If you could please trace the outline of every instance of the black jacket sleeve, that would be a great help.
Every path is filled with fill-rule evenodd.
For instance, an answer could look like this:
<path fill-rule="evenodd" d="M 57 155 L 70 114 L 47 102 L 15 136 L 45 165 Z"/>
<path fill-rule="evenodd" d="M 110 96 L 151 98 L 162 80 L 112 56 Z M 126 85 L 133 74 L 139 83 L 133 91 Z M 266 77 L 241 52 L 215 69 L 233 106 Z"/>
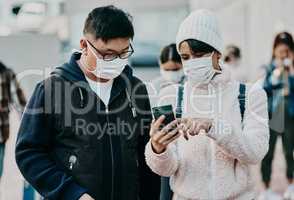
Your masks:
<path fill-rule="evenodd" d="M 54 161 L 50 156 L 50 149 L 52 149 L 52 144 L 54 133 L 52 114 L 46 113 L 44 107 L 45 91 L 44 82 L 40 82 L 36 87 L 23 115 L 19 129 L 15 152 L 16 160 L 18 167 L 25 178 L 41 195 L 47 199 L 54 200 L 78 200 L 86 191 L 86 190 L 74 182 L 73 178 L 60 169 L 58 167 Z M 45 92 L 51 92 L 50 90 Z"/>
<path fill-rule="evenodd" d="M 145 153 L 144 155 L 146 143 L 147 144 L 149 142 L 150 138 L 149 131 L 150 131 L 150 127 L 152 120 L 152 116 L 149 99 L 146 87 L 143 83 L 142 83 L 138 90 L 140 91 L 140 96 L 142 99 L 143 104 L 139 111 L 140 113 L 141 120 L 142 132 L 140 136 L 138 148 L 139 161 L 140 171 L 140 200 L 158 200 L 160 196 L 160 176 L 159 176 L 151 171 L 151 170 L 147 165 L 145 159 Z"/>

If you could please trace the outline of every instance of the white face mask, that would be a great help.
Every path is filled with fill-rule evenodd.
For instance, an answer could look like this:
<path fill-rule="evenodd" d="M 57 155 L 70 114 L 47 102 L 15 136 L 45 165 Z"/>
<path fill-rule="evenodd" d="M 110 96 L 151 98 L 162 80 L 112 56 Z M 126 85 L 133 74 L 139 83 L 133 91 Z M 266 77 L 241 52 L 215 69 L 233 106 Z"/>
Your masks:
<path fill-rule="evenodd" d="M 212 61 L 212 57 L 214 53 L 207 57 L 196 58 L 185 61 L 183 61 L 183 66 L 184 72 L 188 79 L 188 81 L 192 81 L 193 83 L 202 84 L 208 84 L 212 79 L 216 73 L 221 73 L 221 71 L 217 70 L 214 69 Z"/>
<path fill-rule="evenodd" d="M 293 61 L 289 58 L 287 58 L 283 60 L 284 67 L 285 66 L 291 66 L 292 62 Z"/>
<path fill-rule="evenodd" d="M 184 73 L 182 69 L 180 69 L 176 71 L 169 71 L 162 69 L 160 69 L 161 76 L 166 80 L 168 81 L 177 83 L 181 81 L 184 75 Z"/>
<path fill-rule="evenodd" d="M 119 76 L 125 67 L 128 63 L 128 59 L 123 59 L 117 58 L 112 61 L 105 61 L 102 59 L 98 58 L 92 49 L 91 47 L 90 49 L 91 51 L 96 58 L 96 68 L 93 70 L 86 69 L 90 72 L 93 73 L 96 77 L 109 80 L 113 79 Z M 88 46 L 90 46 L 89 43 Z"/>
<path fill-rule="evenodd" d="M 283 65 L 284 66 L 288 66 L 286 67 L 291 66 L 291 64 L 292 60 L 288 58 L 286 58 L 281 61 L 277 59 L 276 58 L 273 62 L 275 66 Z"/>

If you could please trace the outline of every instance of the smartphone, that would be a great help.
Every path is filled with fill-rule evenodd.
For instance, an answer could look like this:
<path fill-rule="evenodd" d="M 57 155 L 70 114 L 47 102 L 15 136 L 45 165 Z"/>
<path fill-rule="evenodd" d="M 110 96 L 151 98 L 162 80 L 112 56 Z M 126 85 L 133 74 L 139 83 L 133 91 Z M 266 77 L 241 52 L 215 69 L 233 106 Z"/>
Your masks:
<path fill-rule="evenodd" d="M 163 122 L 163 126 L 165 126 L 169 124 L 170 123 L 175 120 L 175 116 L 174 114 L 172 105 L 163 105 L 165 106 L 153 107 L 152 110 L 153 116 L 156 121 L 160 116 L 164 115 L 165 117 L 164 121 Z"/>

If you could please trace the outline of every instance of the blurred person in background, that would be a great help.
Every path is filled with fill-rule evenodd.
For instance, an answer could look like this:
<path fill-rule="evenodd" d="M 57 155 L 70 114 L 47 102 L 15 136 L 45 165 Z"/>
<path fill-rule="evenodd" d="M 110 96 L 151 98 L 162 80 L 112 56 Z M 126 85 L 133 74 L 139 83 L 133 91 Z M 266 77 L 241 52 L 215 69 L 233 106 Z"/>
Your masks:
<path fill-rule="evenodd" d="M 9 106 L 14 106 L 15 110 L 21 113 L 25 107 L 26 101 L 24 94 L 16 78 L 16 74 L 10 69 L 5 66 L 1 61 L 0 63 L 0 84 L 1 82 L 0 89 L 0 182 L 3 173 L 3 169 L 5 149 L 5 144 L 7 141 L 9 137 L 10 132 L 9 115 L 10 111 Z"/>
<path fill-rule="evenodd" d="M 177 35 L 177 48 L 182 60 L 186 81 L 178 95 L 174 95 L 172 105 L 181 109 L 176 109 L 176 114 L 182 113 L 182 117 L 161 128 L 164 115 L 152 123 L 150 132 L 151 138 L 146 147 L 145 152 L 147 163 L 152 170 L 162 176 L 170 177 L 170 185 L 174 193 L 173 200 L 218 200 L 223 199 L 250 200 L 255 198 L 255 186 L 250 171 L 250 166 L 261 162 L 268 149 L 269 133 L 268 122 L 267 101 L 265 91 L 258 85 L 244 85 L 232 80 L 229 71 L 224 68 L 220 60 L 223 53 L 222 40 L 216 16 L 208 10 L 199 10 L 191 13 L 181 24 Z M 170 94 L 175 94 L 173 87 Z"/>
<path fill-rule="evenodd" d="M 176 44 L 173 43 L 163 48 L 159 57 L 160 71 L 161 76 L 152 81 L 148 88 L 148 91 L 152 107 L 163 105 L 167 103 L 167 99 L 171 96 L 165 96 L 165 89 L 167 88 L 174 87 L 174 95 L 170 95 L 172 96 L 176 95 L 177 89 L 180 86 L 184 84 L 185 78 L 182 65 L 181 58 L 177 51 Z M 161 188 L 160 199 L 163 200 L 172 199 L 172 192 L 169 186 L 169 177 L 161 177 Z"/>
<path fill-rule="evenodd" d="M 88 15 L 84 23 L 83 36 L 80 40 L 81 52 L 74 52 L 69 61 L 55 69 L 51 76 L 37 84 L 22 118 L 15 150 L 16 161 L 21 172 L 25 178 L 45 199 L 56 200 L 152 200 L 159 199 L 160 185 L 160 177 L 151 171 L 146 164 L 144 153 L 145 146 L 149 140 L 149 134 L 152 118 L 146 86 L 138 78 L 133 75 L 133 70 L 128 64 L 128 59 L 134 52 L 131 43 L 134 36 L 134 31 L 131 16 L 123 11 L 113 6 L 106 6 L 93 9 Z"/>
<path fill-rule="evenodd" d="M 286 161 L 286 176 L 288 180 L 289 186 L 286 193 L 294 193 L 293 176 L 294 164 L 293 157 L 294 123 L 294 75 L 293 54 L 290 52 L 293 51 L 293 39 L 290 33 L 286 32 L 282 32 L 276 36 L 273 46 L 273 53 L 271 61 L 266 67 L 267 71 L 264 83 L 264 88 L 268 97 L 268 104 L 270 120 L 270 135 L 269 150 L 262 162 L 261 168 L 262 178 L 266 191 L 260 195 L 260 199 L 268 199 L 277 197 L 277 194 L 270 189 L 271 176 L 272 172 L 272 164 L 274 157 L 276 143 L 279 136 L 281 136 L 282 140 L 284 154 Z"/>
<path fill-rule="evenodd" d="M 234 45 L 230 45 L 226 47 L 224 54 L 224 62 L 228 67 L 228 68 L 230 71 L 232 80 L 235 80 L 241 83 L 246 83 L 248 80 L 248 73 L 242 64 L 241 56 L 241 52 L 240 48 Z"/>
<path fill-rule="evenodd" d="M 164 47 L 161 52 L 160 55 L 159 59 L 160 71 L 160 76 L 149 83 L 148 88 L 148 92 L 150 97 L 150 101 L 152 106 L 153 107 L 158 105 L 158 101 L 161 95 L 161 93 L 167 86 L 177 84 L 183 84 L 184 80 L 184 73 L 182 67 L 181 58 L 177 51 L 176 46 L 176 44 L 171 44 L 169 45 Z"/>

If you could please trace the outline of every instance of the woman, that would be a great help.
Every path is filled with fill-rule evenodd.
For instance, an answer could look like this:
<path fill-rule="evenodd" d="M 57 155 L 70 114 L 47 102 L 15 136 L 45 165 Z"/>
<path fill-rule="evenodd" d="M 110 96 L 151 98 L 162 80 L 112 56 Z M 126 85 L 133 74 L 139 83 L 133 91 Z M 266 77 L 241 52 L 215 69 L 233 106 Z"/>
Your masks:
<path fill-rule="evenodd" d="M 282 140 L 283 148 L 287 166 L 286 172 L 286 176 L 288 180 L 289 187 L 286 193 L 292 193 L 294 199 L 294 186 L 293 182 L 294 162 L 293 158 L 294 122 L 294 76 L 293 53 L 293 39 L 291 35 L 285 31 L 276 36 L 273 47 L 273 55 L 270 64 L 266 67 L 267 71 L 264 84 L 264 88 L 268 96 L 270 119 L 270 135 L 269 150 L 262 162 L 261 170 L 262 174 L 262 177 L 266 190 L 262 195 L 260 199 L 265 199 L 276 194 L 270 189 L 270 185 L 272 168 L 272 162 L 274 157 L 275 147 L 278 136 L 281 136 Z"/>
<path fill-rule="evenodd" d="M 159 60 L 160 70 L 160 77 L 157 78 L 152 81 L 148 86 L 148 91 L 150 98 L 150 100 L 152 107 L 157 106 L 162 102 L 163 98 L 164 91 L 166 87 L 173 85 L 178 88 L 177 84 L 183 84 L 184 80 L 184 75 L 182 67 L 181 58 L 177 51 L 176 46 L 176 44 L 172 43 L 172 44 L 165 46 L 162 50 L 160 54 Z"/>
<path fill-rule="evenodd" d="M 151 138 L 146 147 L 145 155 L 147 163 L 154 172 L 162 176 L 171 177 L 170 185 L 174 193 L 173 200 L 217 200 L 230 199 L 247 200 L 255 198 L 254 186 L 249 169 L 250 165 L 259 163 L 268 150 L 268 118 L 266 96 L 265 92 L 258 86 L 246 87 L 245 110 L 242 111 L 239 96 L 241 92 L 239 83 L 230 81 L 230 74 L 222 66 L 219 61 L 222 53 L 222 42 L 216 18 L 210 11 L 200 10 L 192 13 L 181 23 L 177 37 L 177 47 L 183 62 L 183 68 L 188 81 L 184 84 L 182 107 L 182 118 L 174 121 L 160 129 L 164 116 L 152 123 L 150 132 Z"/>

